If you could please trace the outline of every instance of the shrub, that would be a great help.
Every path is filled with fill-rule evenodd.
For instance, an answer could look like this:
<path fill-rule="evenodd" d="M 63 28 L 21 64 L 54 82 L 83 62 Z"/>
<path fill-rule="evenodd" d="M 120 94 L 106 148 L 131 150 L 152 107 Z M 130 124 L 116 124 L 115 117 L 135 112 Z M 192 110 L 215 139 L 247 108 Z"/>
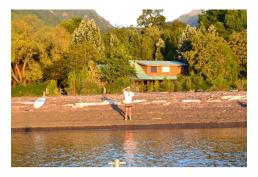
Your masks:
<path fill-rule="evenodd" d="M 68 84 L 67 91 L 68 93 L 72 95 L 83 94 L 96 94 L 101 93 L 101 92 L 103 85 L 101 81 L 100 80 L 100 75 L 99 71 L 94 62 L 90 61 L 88 64 L 88 66 L 78 71 L 73 71 L 68 74 L 68 79 L 67 86 Z"/>
<path fill-rule="evenodd" d="M 235 82 L 235 87 L 239 90 L 241 90 L 246 91 L 247 89 L 247 79 L 240 79 Z"/>
<path fill-rule="evenodd" d="M 192 89 L 196 91 L 199 90 L 207 90 L 209 87 L 207 83 L 203 77 L 202 78 L 201 74 L 195 74 L 193 71 L 192 73 L 191 71 L 190 76 L 192 83 Z"/>
<path fill-rule="evenodd" d="M 131 85 L 132 83 L 132 79 L 125 77 L 123 78 L 119 78 L 117 79 L 113 82 L 107 84 L 106 87 L 107 89 L 107 93 L 118 93 L 122 92 L 122 89 L 126 87 Z"/>
<path fill-rule="evenodd" d="M 153 87 L 154 91 L 158 92 L 159 90 L 160 92 L 160 84 L 158 80 L 155 80 L 154 83 Z"/>
<path fill-rule="evenodd" d="M 182 80 L 183 84 L 182 82 L 183 91 L 189 91 L 193 90 L 193 84 L 190 77 L 184 77 Z"/>
<path fill-rule="evenodd" d="M 26 96 L 42 96 L 49 82 L 43 82 L 41 83 L 34 83 L 26 85 L 19 85 L 13 88 L 12 87 L 11 93 L 13 97 Z"/>
<path fill-rule="evenodd" d="M 99 85 L 95 82 L 90 81 L 86 80 L 83 84 L 83 86 L 81 90 L 80 89 L 80 94 L 84 95 L 89 94 L 98 94 L 102 93 L 102 89 L 103 89 L 101 85 Z"/>
<path fill-rule="evenodd" d="M 151 81 L 147 81 L 147 91 L 149 92 L 153 92 L 154 90 L 153 82 Z"/>
<path fill-rule="evenodd" d="M 77 93 L 77 78 L 76 73 L 77 72 L 73 71 L 69 73 L 68 76 L 68 82 L 67 80 L 68 87 L 66 88 L 66 92 L 67 91 L 69 95 L 76 95 Z"/>
<path fill-rule="evenodd" d="M 183 91 L 183 85 L 182 78 L 180 75 L 177 79 L 177 80 L 174 81 L 175 87 L 175 91 Z"/>
<path fill-rule="evenodd" d="M 56 96 L 60 94 L 59 93 L 56 81 L 55 80 L 51 80 L 47 82 L 49 83 L 48 84 L 46 88 L 47 88 L 48 94 L 48 95 L 52 96 Z"/>
<path fill-rule="evenodd" d="M 169 91 L 169 81 L 165 78 L 160 85 L 160 91 Z"/>
<path fill-rule="evenodd" d="M 230 83 L 225 79 L 223 75 L 219 75 L 212 83 L 212 88 L 211 86 L 210 90 L 229 90 L 230 88 Z"/>
<path fill-rule="evenodd" d="M 131 84 L 131 89 L 136 92 L 142 92 L 146 91 L 146 88 L 143 82 L 133 82 L 132 86 Z"/>
<path fill-rule="evenodd" d="M 175 86 L 174 81 L 170 81 L 172 80 L 168 81 L 168 89 L 169 87 L 168 91 L 175 91 Z"/>

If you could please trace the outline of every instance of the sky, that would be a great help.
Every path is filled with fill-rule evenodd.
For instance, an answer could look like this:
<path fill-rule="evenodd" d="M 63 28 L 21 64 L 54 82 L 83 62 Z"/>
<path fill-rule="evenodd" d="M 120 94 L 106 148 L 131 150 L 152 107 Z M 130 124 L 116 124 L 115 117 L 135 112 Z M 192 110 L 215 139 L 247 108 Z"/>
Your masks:
<path fill-rule="evenodd" d="M 142 13 L 142 9 L 136 8 L 128 8 L 118 9 L 120 8 L 114 9 L 110 9 L 104 8 L 102 9 L 95 9 L 99 15 L 106 19 L 107 20 L 114 26 L 122 27 L 122 26 L 126 27 L 131 25 L 136 26 L 137 24 L 137 19 Z M 171 21 L 186 13 L 188 13 L 194 9 L 187 9 L 183 8 L 185 9 L 163 9 L 163 13 L 160 13 L 166 17 L 166 21 Z"/>

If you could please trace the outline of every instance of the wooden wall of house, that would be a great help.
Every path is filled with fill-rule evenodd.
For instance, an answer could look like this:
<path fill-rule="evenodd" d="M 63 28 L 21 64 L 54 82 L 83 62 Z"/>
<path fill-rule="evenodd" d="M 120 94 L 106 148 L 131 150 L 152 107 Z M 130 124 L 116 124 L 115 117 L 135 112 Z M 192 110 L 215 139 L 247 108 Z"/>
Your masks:
<path fill-rule="evenodd" d="M 147 74 L 151 76 L 171 76 L 181 74 L 181 66 L 170 66 L 170 71 L 168 72 L 162 72 L 162 66 L 157 66 L 157 72 L 151 72 L 151 66 L 145 66 L 144 71 L 145 69 L 146 74 Z"/>
<path fill-rule="evenodd" d="M 147 70 L 147 66 L 143 65 L 140 65 L 146 74 L 148 71 Z"/>

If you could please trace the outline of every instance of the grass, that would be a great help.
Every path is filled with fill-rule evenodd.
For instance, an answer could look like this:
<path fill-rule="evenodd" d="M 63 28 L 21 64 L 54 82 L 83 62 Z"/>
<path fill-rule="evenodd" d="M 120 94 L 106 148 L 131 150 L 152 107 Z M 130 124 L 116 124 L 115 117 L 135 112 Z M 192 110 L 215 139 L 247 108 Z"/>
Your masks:
<path fill-rule="evenodd" d="M 48 84 L 48 82 L 42 82 L 44 83 L 35 84 L 37 83 L 27 85 L 25 86 L 20 85 L 15 87 L 16 88 L 12 88 L 12 92 L 11 90 L 12 97 L 31 96 L 42 96 L 43 92 L 46 88 Z"/>

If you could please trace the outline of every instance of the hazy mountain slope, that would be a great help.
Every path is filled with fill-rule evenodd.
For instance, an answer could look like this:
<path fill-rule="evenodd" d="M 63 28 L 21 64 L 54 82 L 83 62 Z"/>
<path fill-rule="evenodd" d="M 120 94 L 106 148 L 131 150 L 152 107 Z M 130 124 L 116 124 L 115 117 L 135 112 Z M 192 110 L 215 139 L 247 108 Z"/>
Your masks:
<path fill-rule="evenodd" d="M 30 14 L 35 15 L 42 20 L 47 24 L 52 25 L 56 25 L 62 21 L 62 20 L 71 18 L 75 17 L 79 17 L 89 19 L 94 19 L 97 25 L 100 29 L 102 31 L 108 31 L 112 29 L 113 27 L 109 22 L 99 15 L 97 14 L 95 10 L 12 10 L 12 14 L 13 13 L 21 15 L 25 15 Z"/>
<path fill-rule="evenodd" d="M 202 12 L 202 10 L 192 10 L 191 12 L 184 14 L 177 18 L 177 20 L 181 21 L 187 24 L 197 27 L 199 24 L 198 25 L 199 16 Z"/>

